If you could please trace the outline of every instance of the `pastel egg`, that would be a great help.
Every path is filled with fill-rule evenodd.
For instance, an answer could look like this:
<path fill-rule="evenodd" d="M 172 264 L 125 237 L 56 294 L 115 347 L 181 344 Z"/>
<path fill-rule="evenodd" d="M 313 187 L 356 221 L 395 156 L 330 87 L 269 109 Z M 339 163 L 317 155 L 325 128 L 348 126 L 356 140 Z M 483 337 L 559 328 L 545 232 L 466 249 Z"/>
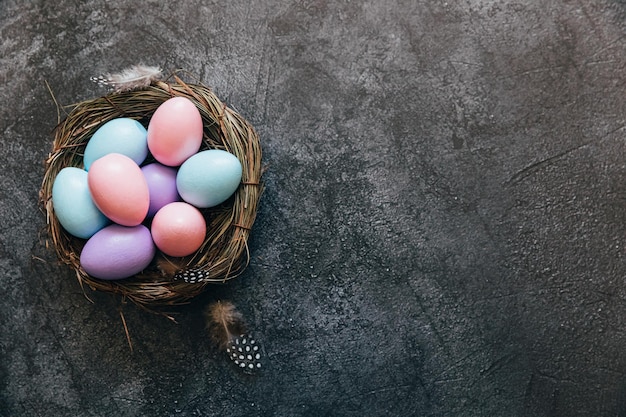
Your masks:
<path fill-rule="evenodd" d="M 204 208 L 215 206 L 227 200 L 236 190 L 241 182 L 242 174 L 242 165 L 236 156 L 231 153 L 221 150 L 213 149 L 199 152 L 188 159 L 181 165 L 177 175 L 177 185 L 178 191 L 183 200 L 197 207 Z"/>
<path fill-rule="evenodd" d="M 94 161 L 109 153 L 119 153 L 129 157 L 139 165 L 144 161 L 148 154 L 147 137 L 147 131 L 143 125 L 137 121 L 129 118 L 116 118 L 105 123 L 95 132 L 88 142 L 84 152 L 84 161 L 85 169 L 88 170 Z"/>
<path fill-rule="evenodd" d="M 88 176 L 87 172 L 81 169 L 73 167 L 66 167 L 61 170 L 55 178 L 52 190 L 52 202 L 55 215 L 62 227 L 70 234 L 80 238 L 86 239 L 90 237 L 109 223 L 109 221 L 103 213 L 98 209 L 93 200 L 88 185 Z"/>
<path fill-rule="evenodd" d="M 113 224 L 104 228 L 92 236 L 86 243 L 81 252 L 80 261 L 82 268 L 93 277 L 108 280 L 113 280 L 125 278 L 135 275 L 145 269 L 155 256 L 156 250 L 149 229 L 142 225 L 129 227 Z"/>
<path fill-rule="evenodd" d="M 121 154 L 111 153 L 93 162 L 88 173 L 88 184 L 95 204 L 106 216 L 114 222 L 124 226 L 135 226 L 140 224 L 145 218 L 148 212 L 150 202 L 147 182 L 139 166 L 130 158 Z"/>
<path fill-rule="evenodd" d="M 153 216 L 158 210 L 167 204 L 181 200 L 176 187 L 176 177 L 177 173 L 176 169 L 157 163 L 151 163 L 141 168 L 148 185 L 150 202 L 148 213 L 149 217 Z"/>
<path fill-rule="evenodd" d="M 199 150 L 202 142 L 203 134 L 203 122 L 199 111 L 192 101 L 184 97 L 174 97 L 163 102 L 154 113 L 149 123 L 147 131 L 147 141 L 149 150 L 157 161 L 168 166 L 179 166 L 188 158 Z"/>
<path fill-rule="evenodd" d="M 198 209 L 184 202 L 173 202 L 161 208 L 154 217 L 151 226 L 152 238 L 157 247 L 164 253 L 171 256 L 178 257 L 186 256 L 191 254 L 198 250 L 203 243 L 206 236 L 206 222 L 202 214 Z"/>

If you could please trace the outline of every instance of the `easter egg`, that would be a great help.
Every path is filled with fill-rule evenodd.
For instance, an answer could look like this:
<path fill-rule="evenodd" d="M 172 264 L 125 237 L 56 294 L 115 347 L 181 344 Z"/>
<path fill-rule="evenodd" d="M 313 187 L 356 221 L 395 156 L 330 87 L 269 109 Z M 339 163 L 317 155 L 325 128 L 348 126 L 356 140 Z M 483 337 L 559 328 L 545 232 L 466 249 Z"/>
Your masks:
<path fill-rule="evenodd" d="M 149 265 L 155 255 L 156 251 L 150 232 L 144 225 L 129 227 L 114 224 L 106 227 L 93 235 L 86 243 L 80 255 L 80 262 L 83 269 L 90 275 L 96 278 L 111 280 L 126 278 L 139 273 Z"/>
<path fill-rule="evenodd" d="M 66 167 L 61 170 L 55 178 L 52 190 L 52 202 L 55 215 L 62 227 L 69 233 L 77 237 L 85 239 L 89 238 L 99 230 L 106 226 L 109 222 L 105 215 L 98 209 L 93 200 L 88 185 L 88 173 L 81 169 L 73 167 Z"/>
<path fill-rule="evenodd" d="M 181 165 L 176 180 L 178 191 L 183 200 L 197 207 L 204 208 L 215 206 L 227 200 L 236 190 L 241 182 L 242 174 L 242 165 L 236 156 L 231 153 L 221 150 L 213 149 L 199 152 L 188 159 Z"/>
<path fill-rule="evenodd" d="M 165 254 L 176 257 L 188 256 L 198 250 L 204 241 L 206 234 L 206 223 L 204 218 L 198 209 L 184 202 L 173 202 L 161 208 L 154 216 L 151 227 L 152 237 L 155 244 Z"/>
<path fill-rule="evenodd" d="M 88 184 L 95 204 L 106 216 L 114 222 L 124 226 L 135 226 L 140 224 L 146 217 L 149 207 L 149 189 L 145 178 L 139 166 L 130 158 L 121 154 L 111 153 L 93 162 L 88 173 Z"/>
<path fill-rule="evenodd" d="M 158 163 L 151 163 L 141 168 L 148 185 L 150 202 L 148 213 L 149 217 L 153 216 L 158 210 L 167 204 L 180 200 L 176 185 L 176 177 L 177 173 L 176 169 L 162 165 Z"/>
<path fill-rule="evenodd" d="M 84 152 L 84 161 L 85 169 L 88 170 L 94 161 L 109 153 L 119 153 L 129 157 L 139 165 L 144 161 L 148 154 L 147 137 L 147 130 L 138 121 L 128 118 L 117 118 L 107 122 L 97 129 L 88 142 Z"/>
<path fill-rule="evenodd" d="M 168 166 L 179 166 L 188 158 L 199 150 L 202 142 L 203 134 L 203 122 L 199 111 L 192 101 L 184 97 L 174 97 L 162 103 L 154 113 L 149 123 L 147 131 L 147 141 L 149 150 L 157 161 Z"/>

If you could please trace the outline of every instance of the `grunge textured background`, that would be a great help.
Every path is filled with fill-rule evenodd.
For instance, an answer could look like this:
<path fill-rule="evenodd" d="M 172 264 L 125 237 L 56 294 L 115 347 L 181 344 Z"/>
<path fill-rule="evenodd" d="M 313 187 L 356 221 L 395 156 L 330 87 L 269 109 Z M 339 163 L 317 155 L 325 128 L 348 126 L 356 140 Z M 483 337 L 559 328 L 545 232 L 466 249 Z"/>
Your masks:
<path fill-rule="evenodd" d="M 614 1 L 463 0 L 459 1 L 203 1 L 171 2 L 3 0 L 0 4 L 0 289 L 0 416 L 523 416 L 626 416 L 626 4 Z M 244 275 L 174 311 L 175 323 L 105 294 L 82 291 L 71 271 L 57 263 L 53 252 L 45 247 L 45 219 L 36 202 L 58 112 L 51 94 L 63 106 L 104 94 L 89 78 L 139 63 L 189 71 L 256 126 L 263 144 L 266 188 L 250 243 L 251 263 Z M 243 312 L 265 352 L 265 369 L 254 377 L 243 375 L 209 342 L 202 313 L 208 301 L 230 299 Z M 134 349 L 130 352 L 119 314 L 125 315 Z"/>

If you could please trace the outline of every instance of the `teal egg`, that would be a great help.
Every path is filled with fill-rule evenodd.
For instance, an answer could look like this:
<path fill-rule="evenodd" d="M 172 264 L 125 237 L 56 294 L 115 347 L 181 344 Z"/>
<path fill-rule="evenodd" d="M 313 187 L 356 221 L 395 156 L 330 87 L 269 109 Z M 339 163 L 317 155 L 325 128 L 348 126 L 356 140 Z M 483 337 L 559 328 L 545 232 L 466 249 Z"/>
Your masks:
<path fill-rule="evenodd" d="M 52 191 L 52 201 L 54 213 L 60 224 L 66 231 L 72 235 L 80 238 L 87 239 L 111 222 L 95 205 L 88 187 L 88 173 L 84 170 L 73 167 L 65 167 L 57 175 L 54 181 Z"/>
<path fill-rule="evenodd" d="M 179 194 L 184 201 L 199 208 L 204 208 L 216 206 L 227 200 L 237 189 L 241 181 L 242 175 L 242 166 L 238 158 L 231 153 L 221 150 L 214 149 L 199 152 L 189 158 L 180 166 L 176 179 L 176 184 Z"/>
<path fill-rule="evenodd" d="M 147 130 L 142 124 L 135 120 L 128 118 L 116 118 L 107 122 L 97 129 L 88 142 L 84 154 L 84 169 L 88 171 L 92 163 L 96 160 L 110 153 L 118 153 L 126 156 L 130 158 L 139 165 L 145 160 L 148 154 L 147 135 Z"/>

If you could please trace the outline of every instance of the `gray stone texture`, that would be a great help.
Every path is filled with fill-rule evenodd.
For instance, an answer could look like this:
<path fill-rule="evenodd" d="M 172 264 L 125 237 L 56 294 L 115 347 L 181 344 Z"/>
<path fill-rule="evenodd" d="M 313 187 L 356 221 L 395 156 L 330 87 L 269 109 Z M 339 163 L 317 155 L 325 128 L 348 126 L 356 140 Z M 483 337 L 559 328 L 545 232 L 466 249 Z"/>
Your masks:
<path fill-rule="evenodd" d="M 83 1 L 3 0 L 0 4 L 0 286 L 0 416 L 564 416 L 626 416 L 626 6 L 623 1 L 514 0 L 220 1 Z M 173 311 L 177 323 L 144 311 L 113 296 L 81 289 L 72 271 L 57 262 L 54 252 L 46 247 L 45 217 L 38 206 L 38 193 L 57 118 L 55 98 L 62 107 L 105 93 L 89 77 L 141 63 L 186 70 L 190 81 L 201 80 L 256 127 L 263 143 L 266 188 L 250 243 L 251 263 L 242 276 Z M 214 299 L 230 299 L 243 312 L 265 352 L 264 369 L 254 377 L 242 374 L 208 340 L 202 311 Z M 119 313 L 124 313 L 133 345 L 130 352 Z"/>

